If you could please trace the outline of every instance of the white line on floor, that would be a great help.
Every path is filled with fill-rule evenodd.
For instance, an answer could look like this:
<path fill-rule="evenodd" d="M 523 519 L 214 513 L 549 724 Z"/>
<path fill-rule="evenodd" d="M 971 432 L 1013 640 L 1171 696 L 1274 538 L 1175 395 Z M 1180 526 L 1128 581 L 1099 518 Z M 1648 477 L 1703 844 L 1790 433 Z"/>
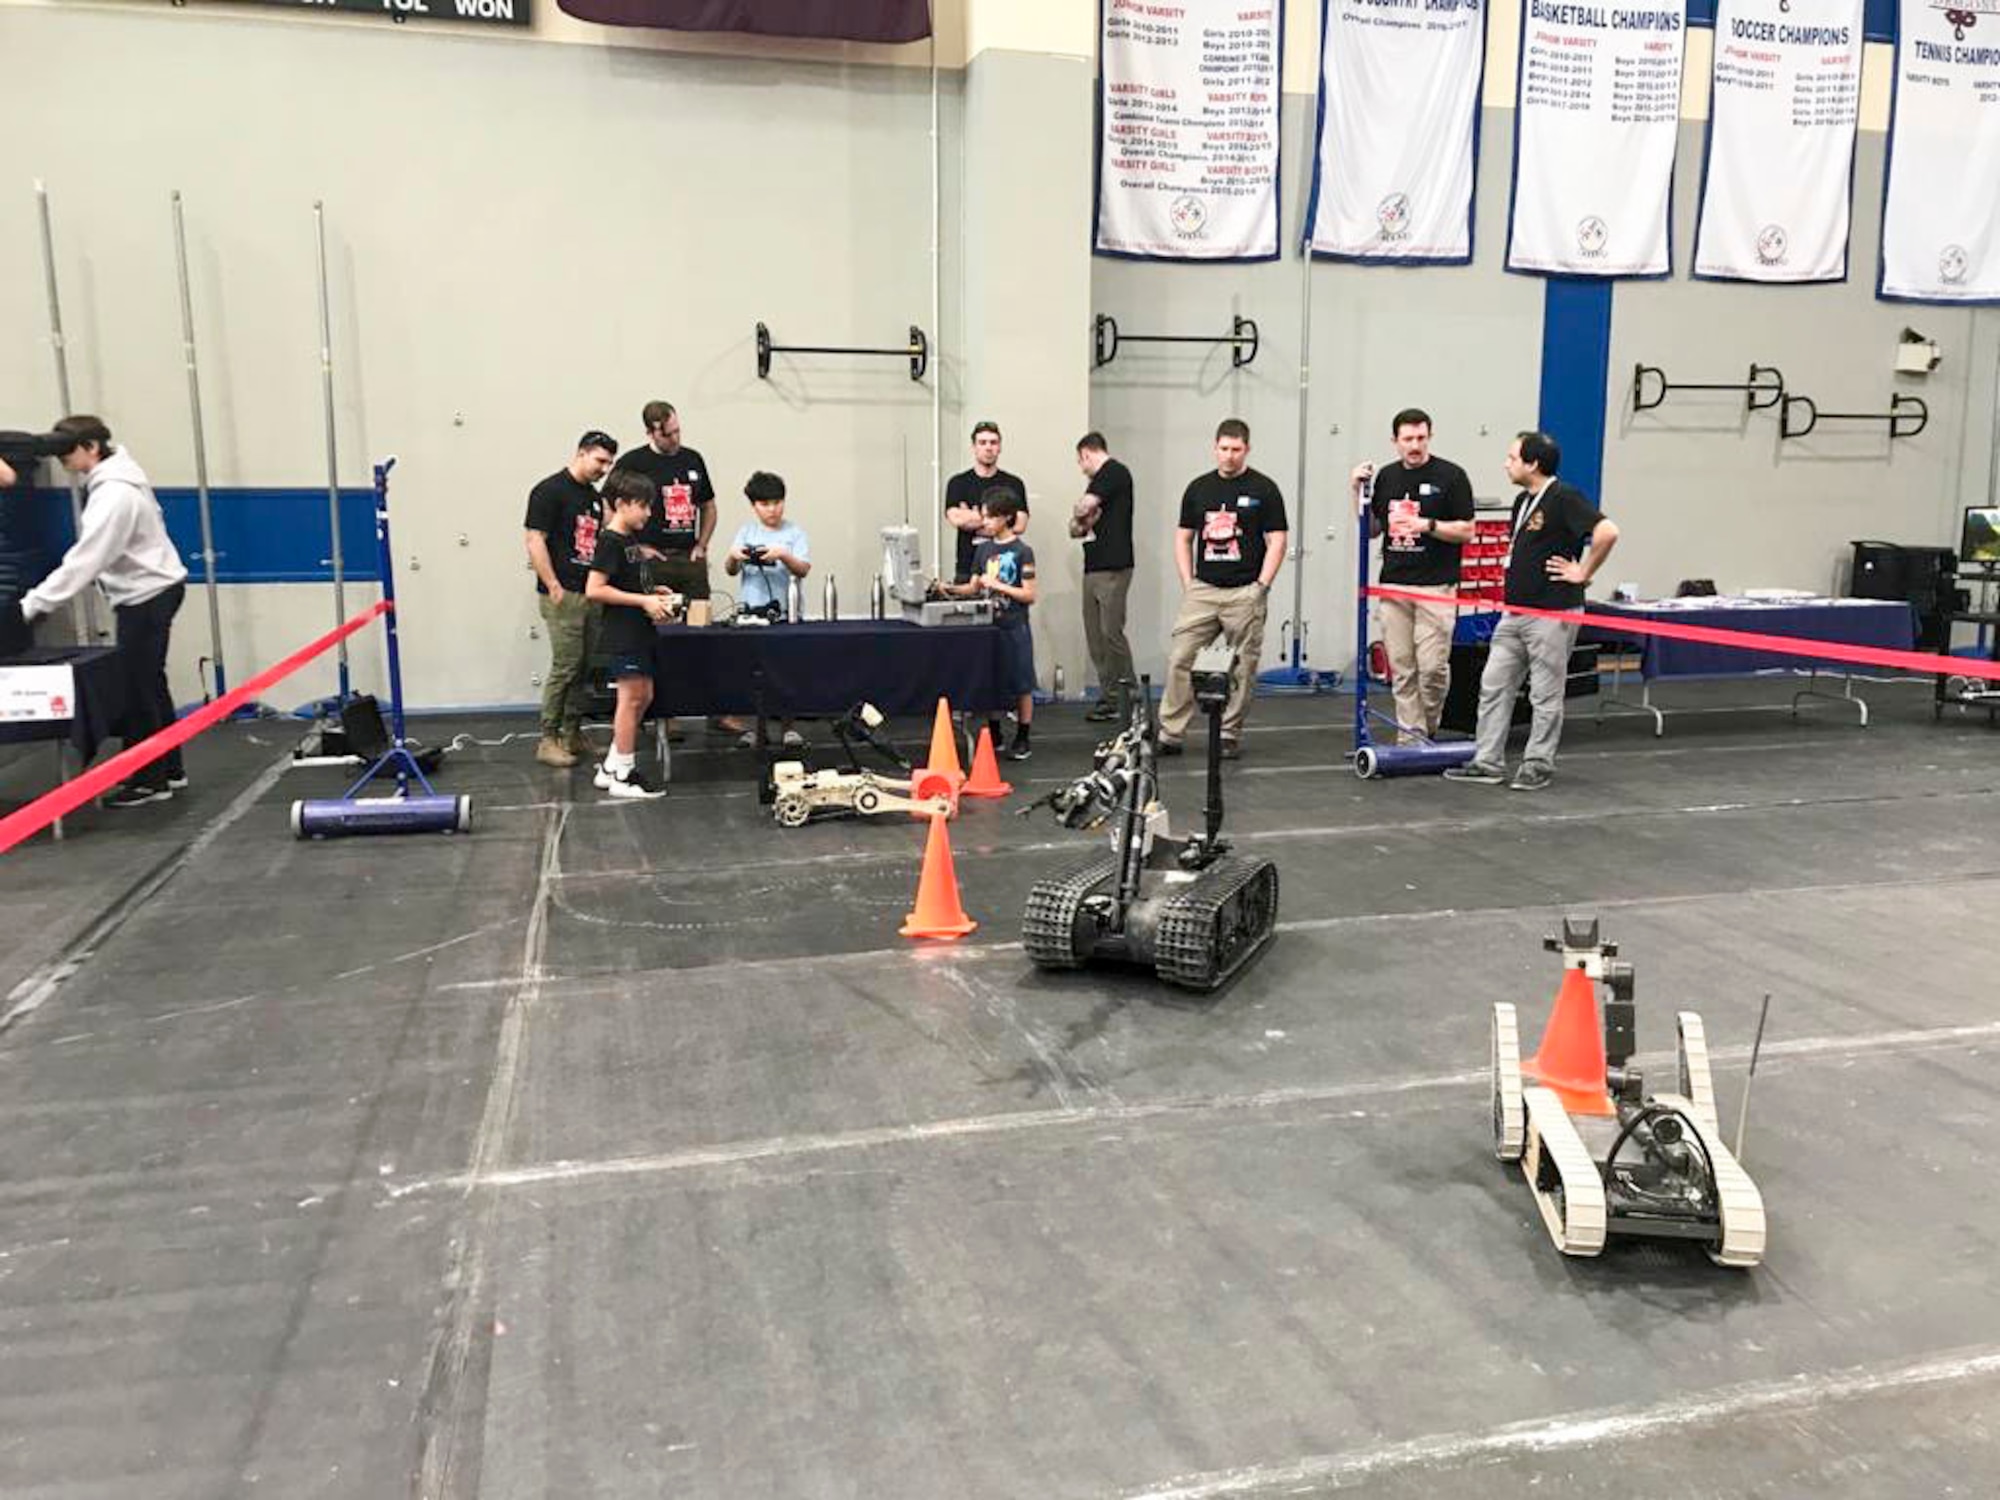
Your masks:
<path fill-rule="evenodd" d="M 1501 1426 L 1480 1432 L 1437 1435 L 1302 1459 L 1281 1465 L 1257 1466 L 1179 1478 L 1163 1486 L 1124 1491 L 1125 1500 L 1221 1500 L 1225 1497 L 1294 1492 L 1310 1485 L 1314 1493 L 1364 1484 L 1397 1472 L 1442 1470 L 1618 1445 L 1767 1414 L 1814 1412 L 1828 1406 L 2000 1376 L 2000 1350 L 1977 1348 L 1891 1366 L 1862 1367 L 1739 1385 L 1646 1406 L 1605 1408 Z"/>
<path fill-rule="evenodd" d="M 557 1185 L 619 1177 L 654 1176 L 767 1161 L 822 1156 L 881 1147 L 1029 1132 L 1055 1127 L 1120 1125 L 1166 1117 L 1226 1114 L 1384 1098 L 1483 1085 L 1490 1079 L 1488 1068 L 1400 1078 L 1264 1090 L 1246 1094 L 1173 1096 L 1157 1100 L 1018 1112 L 745 1141 L 661 1153 L 585 1161 L 563 1160 L 390 1186 L 391 1200 L 431 1191 Z M 2000 1021 L 1942 1028 L 1799 1039 L 1765 1044 L 1763 1056 L 1865 1055 L 1876 1052 L 1946 1046 L 2000 1038 Z M 1747 1047 L 1713 1049 L 1712 1062 L 1733 1062 L 1748 1058 Z"/>

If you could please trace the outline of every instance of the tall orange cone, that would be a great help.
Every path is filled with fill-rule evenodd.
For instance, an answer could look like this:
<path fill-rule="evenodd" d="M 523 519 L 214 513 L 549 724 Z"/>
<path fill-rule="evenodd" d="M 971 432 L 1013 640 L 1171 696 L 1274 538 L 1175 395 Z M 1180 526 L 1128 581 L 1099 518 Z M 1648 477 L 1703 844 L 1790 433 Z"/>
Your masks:
<path fill-rule="evenodd" d="M 932 815 L 915 905 L 900 929 L 902 936 L 949 939 L 960 937 L 975 929 L 978 924 L 967 916 L 961 904 L 944 815 Z"/>
<path fill-rule="evenodd" d="M 936 710 L 932 735 L 925 770 L 946 772 L 959 782 L 964 781 L 964 772 L 959 754 L 957 735 L 952 722 L 950 706 L 946 698 L 940 697 Z"/>
<path fill-rule="evenodd" d="M 1615 1113 L 1607 1093 L 1606 1058 L 1592 981 L 1582 968 L 1568 968 L 1565 973 L 1537 1054 L 1524 1065 L 1524 1073 L 1556 1093 L 1570 1114 L 1610 1116 Z"/>
<path fill-rule="evenodd" d="M 971 775 L 960 790 L 965 796 L 1003 798 L 1012 791 L 1012 786 L 1002 780 L 998 769 L 996 752 L 989 727 L 981 726 L 974 755 Z"/>

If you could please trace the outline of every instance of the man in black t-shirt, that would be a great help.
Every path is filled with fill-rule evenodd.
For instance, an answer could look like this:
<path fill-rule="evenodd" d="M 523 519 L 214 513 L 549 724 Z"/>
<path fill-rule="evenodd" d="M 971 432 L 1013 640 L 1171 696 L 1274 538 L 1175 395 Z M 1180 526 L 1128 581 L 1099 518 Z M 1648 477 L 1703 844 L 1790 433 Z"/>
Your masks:
<path fill-rule="evenodd" d="M 1134 664 L 1125 629 L 1128 597 L 1134 569 L 1133 528 L 1134 485 L 1130 470 L 1110 454 L 1103 434 L 1091 431 L 1077 445 L 1078 466 L 1087 479 L 1086 492 L 1074 507 L 1069 534 L 1084 541 L 1083 618 L 1087 648 L 1098 676 L 1100 695 L 1097 703 L 1084 717 L 1091 722 L 1117 718 L 1118 684 L 1135 678 Z"/>
<path fill-rule="evenodd" d="M 580 728 L 587 700 L 587 668 L 601 623 L 602 610 L 585 599 L 585 586 L 603 514 L 595 485 L 611 468 L 616 449 L 615 439 L 595 428 L 582 436 L 568 465 L 535 485 L 529 494 L 525 524 L 525 546 L 536 577 L 540 611 L 548 636 L 551 656 L 541 706 L 541 734 L 535 758 L 552 768 L 570 768 L 588 752 Z"/>
<path fill-rule="evenodd" d="M 1505 604 L 1542 610 L 1578 611 L 1584 602 L 1584 589 L 1615 546 L 1620 532 L 1579 490 L 1556 479 L 1561 449 L 1545 432 L 1524 432 L 1511 444 L 1505 465 L 1510 481 L 1522 487 L 1514 502 L 1510 526 L 1512 543 L 1505 579 Z M 1575 623 L 1508 612 L 1495 629 L 1482 679 L 1474 761 L 1445 771 L 1447 779 L 1496 785 L 1505 780 L 1505 745 L 1520 684 L 1527 677 L 1533 720 L 1513 789 L 1537 791 L 1550 785 L 1563 720 L 1568 662 L 1579 629 Z"/>
<path fill-rule="evenodd" d="M 1178 755 L 1195 708 L 1190 673 L 1194 657 L 1220 634 L 1238 651 L 1238 673 L 1222 716 L 1222 756 L 1233 759 L 1241 756 L 1243 724 L 1255 685 L 1267 615 L 1268 593 L 1284 561 L 1289 525 L 1281 492 L 1272 480 L 1248 466 L 1249 428 L 1233 417 L 1218 424 L 1214 447 L 1217 468 L 1192 480 L 1183 495 L 1175 538 L 1175 559 L 1184 592 L 1170 640 L 1166 685 L 1160 714 L 1160 751 Z"/>
<path fill-rule="evenodd" d="M 1358 465 L 1351 478 L 1358 503 L 1369 518 L 1370 535 L 1382 537 L 1380 583 L 1435 596 L 1436 604 L 1400 599 L 1379 600 L 1383 636 L 1388 655 L 1401 742 L 1410 743 L 1436 735 L 1448 689 L 1461 549 L 1474 535 L 1474 502 L 1469 479 L 1460 467 L 1430 452 L 1431 420 L 1421 409 L 1399 411 L 1391 426 L 1400 461 L 1379 472 L 1371 462 Z"/>
<path fill-rule="evenodd" d="M 707 463 L 696 450 L 682 446 L 680 418 L 671 403 L 655 400 L 642 407 L 647 442 L 617 458 L 615 469 L 638 471 L 653 480 L 657 491 L 653 513 L 640 537 L 640 544 L 657 563 L 648 576 L 694 602 L 711 598 L 706 554 L 716 523 L 716 497 Z M 689 612 L 694 623 L 702 623 L 706 607 Z"/>
<path fill-rule="evenodd" d="M 986 419 L 976 423 L 971 432 L 972 467 L 949 478 L 944 497 L 944 518 L 957 532 L 953 581 L 962 584 L 971 578 L 974 547 L 981 538 L 984 517 L 983 496 L 994 487 L 1011 490 L 1022 503 L 1015 529 L 1017 535 L 1029 519 L 1026 487 L 1018 477 L 998 468 L 1002 439 L 998 424 Z"/>

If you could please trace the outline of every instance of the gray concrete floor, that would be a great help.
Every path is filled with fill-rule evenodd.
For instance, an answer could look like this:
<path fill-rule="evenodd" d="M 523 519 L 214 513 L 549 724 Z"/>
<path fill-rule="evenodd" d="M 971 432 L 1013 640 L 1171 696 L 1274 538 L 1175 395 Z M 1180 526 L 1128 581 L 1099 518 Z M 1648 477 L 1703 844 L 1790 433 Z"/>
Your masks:
<path fill-rule="evenodd" d="M 1988 1184 L 2000 1023 L 1988 913 L 2000 875 L 1999 737 L 1980 722 L 1932 724 L 1925 687 L 1881 686 L 1866 732 L 1830 712 L 1690 714 L 1657 741 L 1640 722 L 1572 720 L 1558 789 L 1535 797 L 1424 780 L 1361 785 L 1345 769 L 1347 700 L 1260 701 L 1245 761 L 1227 770 L 1233 832 L 1283 870 L 1282 935 L 1233 989 L 1199 1003 L 1125 974 L 1037 975 L 1015 946 L 1025 886 L 1082 839 L 1004 805 L 968 806 L 951 831 L 975 935 L 955 947 L 914 947 L 894 934 L 913 891 L 922 830 L 895 820 L 777 830 L 753 798 L 749 757 L 693 740 L 668 800 L 634 808 L 532 764 L 528 742 L 462 750 L 443 780 L 477 799 L 473 836 L 294 843 L 288 800 L 337 790 L 338 772 L 277 772 L 292 726 L 226 725 L 193 747 L 193 792 L 159 808 L 79 815 L 67 845 L 32 844 L 0 861 L 0 1493 L 14 1497 L 822 1497 L 1621 1496 L 1990 1495 L 2000 1486 L 2000 1206 Z M 1491 1160 L 1485 1078 L 1489 1006 L 1510 999 L 1538 1029 L 1557 976 L 1538 939 L 1564 911 L 1595 911 L 1638 966 L 1642 1060 L 1664 1061 L 1678 1007 L 1704 1012 L 1732 1122 L 1759 997 L 1775 996 L 1746 1155 L 1773 1223 L 1766 1266 L 1724 1273 L 1694 1252 L 1617 1244 L 1600 1262 L 1564 1261 L 1546 1240 L 1520 1178 Z M 1033 763 L 1006 772 L 1033 793 L 1083 767 L 1090 741 L 1072 709 L 1044 713 Z M 1680 689 L 1679 700 L 1714 709 L 1775 694 L 1762 684 Z M 1199 808 L 1199 756 L 1168 781 L 1182 823 Z M 426 737 L 520 731 L 522 721 L 422 724 Z M 36 789 L 33 761 L 0 777 L 0 809 Z"/>

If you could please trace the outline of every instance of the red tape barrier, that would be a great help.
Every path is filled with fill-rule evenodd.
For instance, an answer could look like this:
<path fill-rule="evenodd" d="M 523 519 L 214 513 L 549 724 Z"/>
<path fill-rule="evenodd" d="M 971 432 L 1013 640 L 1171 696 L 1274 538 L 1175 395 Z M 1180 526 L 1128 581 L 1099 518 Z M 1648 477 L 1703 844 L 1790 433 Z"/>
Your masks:
<path fill-rule="evenodd" d="M 394 606 L 385 599 L 208 704 L 0 820 L 0 854 L 6 851 L 125 780 L 128 776 L 189 741 L 342 640 L 352 635 Z"/>
<path fill-rule="evenodd" d="M 1557 611 L 1507 604 L 1499 606 L 1506 613 L 1589 626 L 1614 634 L 1648 635 L 1737 649 L 1772 652 L 1844 663 L 1912 671 L 1925 675 L 1946 674 L 2000 681 L 2000 662 L 1799 637 L 1639 619 L 1629 615 Z M 1366 591 L 1369 596 L 1435 604 L 1458 602 L 1452 597 L 1390 587 L 1370 586 Z"/>

